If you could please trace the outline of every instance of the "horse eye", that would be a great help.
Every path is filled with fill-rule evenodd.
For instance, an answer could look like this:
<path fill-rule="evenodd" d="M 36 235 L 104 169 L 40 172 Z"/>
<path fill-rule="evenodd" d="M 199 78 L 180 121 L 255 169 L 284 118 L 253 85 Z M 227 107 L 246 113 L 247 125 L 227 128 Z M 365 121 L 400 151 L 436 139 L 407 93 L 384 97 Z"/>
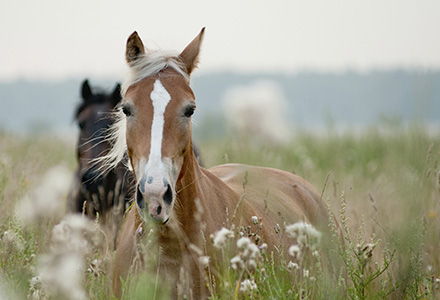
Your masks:
<path fill-rule="evenodd" d="M 187 107 L 184 114 L 185 116 L 185 117 L 189 118 L 194 114 L 195 108 L 196 107 L 194 107 L 190 106 L 192 107 Z"/>
<path fill-rule="evenodd" d="M 85 123 L 87 122 L 84 121 L 82 121 L 78 123 L 79 128 L 82 130 L 85 128 Z"/>
<path fill-rule="evenodd" d="M 129 107 L 126 106 L 122 106 L 122 111 L 127 117 L 131 115 L 131 111 Z"/>

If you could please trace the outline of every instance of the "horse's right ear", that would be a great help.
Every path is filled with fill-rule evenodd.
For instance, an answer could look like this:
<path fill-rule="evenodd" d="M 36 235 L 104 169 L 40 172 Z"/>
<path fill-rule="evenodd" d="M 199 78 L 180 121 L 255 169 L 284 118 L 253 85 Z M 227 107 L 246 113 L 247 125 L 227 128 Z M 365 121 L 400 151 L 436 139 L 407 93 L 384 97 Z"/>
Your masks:
<path fill-rule="evenodd" d="M 197 67 L 198 63 L 200 50 L 204 35 L 205 29 L 206 28 L 202 28 L 200 32 L 190 43 L 182 52 L 179 56 L 185 65 L 187 74 L 190 75 L 193 70 Z"/>
<path fill-rule="evenodd" d="M 145 49 L 143 43 L 138 34 L 135 30 L 129 37 L 127 41 L 126 48 L 126 60 L 129 64 L 130 63 L 138 59 L 141 55 L 145 54 Z"/>
<path fill-rule="evenodd" d="M 88 79 L 85 79 L 82 85 L 82 89 L 81 94 L 84 101 L 87 101 L 93 94 L 91 90 L 90 86 L 88 82 Z"/>

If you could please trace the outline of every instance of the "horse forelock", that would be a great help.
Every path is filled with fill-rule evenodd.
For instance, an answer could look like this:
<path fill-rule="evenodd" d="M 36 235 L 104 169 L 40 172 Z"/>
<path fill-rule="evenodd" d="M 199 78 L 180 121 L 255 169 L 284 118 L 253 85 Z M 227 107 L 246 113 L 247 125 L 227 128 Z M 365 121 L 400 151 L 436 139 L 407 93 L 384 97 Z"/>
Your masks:
<path fill-rule="evenodd" d="M 153 51 L 143 55 L 133 62 L 129 63 L 129 71 L 128 75 L 121 88 L 121 92 L 122 96 L 124 96 L 129 87 L 137 83 L 143 79 L 147 77 L 154 76 L 158 74 L 165 69 L 170 68 L 174 70 L 183 77 L 189 82 L 189 76 L 186 71 L 186 67 L 183 61 L 182 62 L 177 53 L 173 53 L 161 51 Z"/>

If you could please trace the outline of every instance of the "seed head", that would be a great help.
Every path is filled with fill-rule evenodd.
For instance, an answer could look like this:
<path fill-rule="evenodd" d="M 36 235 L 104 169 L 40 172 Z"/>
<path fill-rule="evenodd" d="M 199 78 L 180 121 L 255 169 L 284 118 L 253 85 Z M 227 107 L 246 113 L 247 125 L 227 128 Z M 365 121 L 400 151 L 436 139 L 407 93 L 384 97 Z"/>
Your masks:
<path fill-rule="evenodd" d="M 221 249 L 225 246 L 228 240 L 234 237 L 234 232 L 226 228 L 222 227 L 222 229 L 221 230 L 216 232 L 213 237 L 214 245 L 215 248 Z"/>

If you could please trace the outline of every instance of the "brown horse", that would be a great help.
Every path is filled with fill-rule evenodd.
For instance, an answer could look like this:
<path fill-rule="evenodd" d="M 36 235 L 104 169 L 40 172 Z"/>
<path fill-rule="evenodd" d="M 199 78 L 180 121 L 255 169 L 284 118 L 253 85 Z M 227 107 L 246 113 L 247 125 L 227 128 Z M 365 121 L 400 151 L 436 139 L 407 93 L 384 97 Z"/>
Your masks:
<path fill-rule="evenodd" d="M 270 250 L 280 242 L 280 238 L 273 229 L 278 224 L 303 221 L 325 229 L 328 220 L 326 205 L 312 185 L 295 175 L 280 170 L 236 164 L 229 164 L 206 169 L 200 167 L 192 151 L 191 132 L 191 117 L 196 109 L 195 95 L 190 87 L 190 75 L 197 65 L 200 49 L 204 34 L 203 30 L 180 54 L 173 55 L 146 50 L 136 31 L 129 37 L 126 46 L 126 57 L 131 73 L 122 88 L 123 97 L 119 120 L 113 129 L 113 149 L 106 158 L 109 168 L 116 164 L 127 152 L 136 178 L 136 202 L 127 215 L 120 237 L 114 265 L 113 290 L 117 298 L 122 296 L 122 280 L 126 280 L 136 255 L 139 230 L 145 223 L 152 223 L 157 233 L 157 241 L 161 250 L 159 269 L 162 276 L 174 283 L 173 298 L 179 297 L 176 284 L 185 277 L 186 284 L 182 291 L 188 298 L 203 299 L 209 296 L 202 274 L 192 251 L 194 247 L 205 249 L 209 256 L 213 248 L 205 243 L 207 237 L 226 226 L 244 226 L 252 224 L 252 216 L 257 216 L 264 225 L 261 233 Z"/>
<path fill-rule="evenodd" d="M 77 146 L 77 153 L 78 167 L 76 172 L 68 201 L 68 212 L 83 212 L 93 219 L 99 214 L 101 220 L 106 219 L 109 212 L 114 209 L 116 220 L 112 217 L 111 222 L 121 220 L 127 205 L 133 195 L 133 187 L 134 183 L 132 172 L 128 170 L 124 164 L 120 163 L 104 175 L 101 175 L 99 171 L 99 165 L 94 163 L 95 159 L 108 153 L 111 147 L 110 143 L 106 138 L 107 132 L 113 123 L 112 112 L 121 100 L 120 87 L 118 83 L 112 92 L 108 93 L 101 91 L 93 92 L 87 79 L 82 82 L 81 91 L 82 100 L 78 106 L 75 113 L 75 118 L 79 128 L 79 132 Z"/>

